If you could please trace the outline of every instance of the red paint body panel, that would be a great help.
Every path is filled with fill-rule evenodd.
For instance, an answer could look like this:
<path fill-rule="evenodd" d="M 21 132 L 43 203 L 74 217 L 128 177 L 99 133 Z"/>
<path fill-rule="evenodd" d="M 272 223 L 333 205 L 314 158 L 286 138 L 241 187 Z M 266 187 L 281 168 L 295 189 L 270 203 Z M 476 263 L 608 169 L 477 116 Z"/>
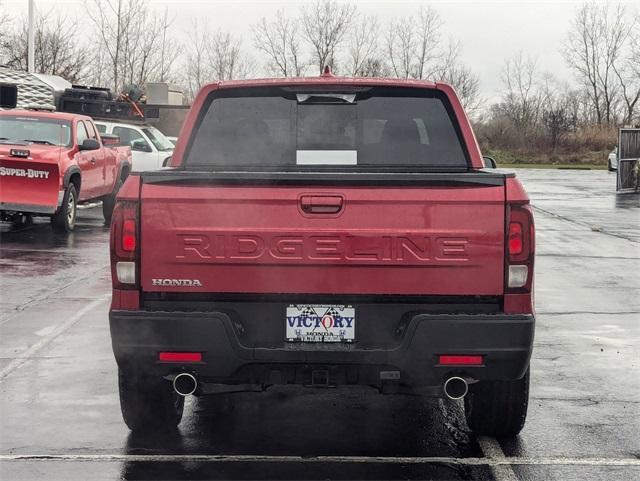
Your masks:
<path fill-rule="evenodd" d="M 531 293 L 513 294 L 506 294 L 504 297 L 504 310 L 505 314 L 531 314 L 535 313 L 533 288 Z"/>
<path fill-rule="evenodd" d="M 113 289 L 112 294 L 111 309 L 118 310 L 135 310 L 139 309 L 139 292 L 136 290 L 129 290 Z"/>
<path fill-rule="evenodd" d="M 503 291 L 504 269 L 504 188 L 500 186 L 446 186 L 413 188 L 403 187 L 324 187 L 321 194 L 341 197 L 345 200 L 340 215 L 304 215 L 300 208 L 301 196 L 319 194 L 317 188 L 294 187 L 159 185 L 146 185 L 142 186 L 141 221 L 141 284 L 143 291 L 381 294 L 442 295 L 500 295 Z M 154 285 L 153 279 L 198 279 L 203 286 Z"/>
<path fill-rule="evenodd" d="M 506 176 L 504 186 L 462 185 L 458 184 L 416 187 L 388 186 L 336 186 L 272 185 L 223 185 L 182 182 L 145 183 L 135 176 L 129 178 L 119 195 L 120 200 L 140 201 L 139 250 L 139 281 L 142 292 L 242 293 L 285 294 L 364 294 L 494 296 L 502 300 L 504 313 L 533 313 L 533 292 L 505 294 L 506 258 L 505 245 L 508 205 L 529 203 L 527 195 L 518 179 Z M 318 77 L 314 78 L 250 80 L 209 84 L 199 92 L 183 126 L 171 163 L 175 167 L 180 167 L 192 131 L 208 94 L 218 89 L 264 86 L 389 86 L 436 89 L 444 93 L 451 102 L 473 170 L 484 167 L 481 152 L 469 121 L 453 89 L 445 84 L 411 80 Z M 330 210 L 314 214 L 303 207 L 304 202 L 324 197 L 331 199 L 322 206 Z M 139 291 L 127 291 L 130 296 L 139 296 Z"/>
<path fill-rule="evenodd" d="M 529 198 L 521 183 L 517 178 L 513 177 L 506 178 L 506 200 L 508 203 L 525 204 L 529 203 Z"/>
<path fill-rule="evenodd" d="M 65 175 L 71 171 L 79 173 L 81 177 L 81 186 L 79 196 L 79 201 L 86 201 L 100 197 L 113 192 L 122 163 L 131 164 L 131 152 L 128 146 L 101 146 L 98 150 L 81 152 L 77 146 L 76 129 L 78 121 L 92 123 L 91 117 L 67 113 L 20 110 L 0 111 L 0 116 L 15 116 L 35 118 L 51 118 L 69 121 L 72 126 L 71 146 L 64 147 L 36 144 L 22 145 L 0 144 L 0 167 L 43 172 L 49 172 L 47 179 L 35 177 L 8 175 L 5 169 L 0 177 L 0 200 L 3 209 L 12 210 L 16 206 L 33 206 L 40 209 L 54 209 L 58 208 L 59 192 L 65 189 Z M 18 158 L 11 155 L 11 149 L 24 149 L 30 152 L 29 158 Z M 25 213 L 29 213 L 28 209 L 21 209 Z"/>

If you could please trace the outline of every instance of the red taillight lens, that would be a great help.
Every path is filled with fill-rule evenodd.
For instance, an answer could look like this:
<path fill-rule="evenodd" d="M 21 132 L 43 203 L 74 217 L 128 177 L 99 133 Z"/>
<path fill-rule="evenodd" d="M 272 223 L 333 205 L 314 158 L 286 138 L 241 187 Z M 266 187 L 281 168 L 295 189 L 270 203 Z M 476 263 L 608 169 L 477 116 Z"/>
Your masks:
<path fill-rule="evenodd" d="M 202 352 L 159 352 L 159 360 L 165 362 L 182 362 L 186 363 L 193 362 L 202 362 Z"/>
<path fill-rule="evenodd" d="M 510 255 L 514 255 L 521 254 L 523 249 L 523 238 L 522 225 L 517 222 L 511 222 L 509 225 L 508 241 L 509 253 Z"/>
<path fill-rule="evenodd" d="M 129 252 L 135 251 L 136 245 L 136 221 L 132 219 L 128 219 L 123 222 L 122 233 L 122 237 L 121 241 L 123 250 Z"/>
<path fill-rule="evenodd" d="M 483 355 L 439 355 L 439 365 L 483 365 Z"/>
<path fill-rule="evenodd" d="M 508 209 L 509 220 L 508 224 L 506 248 L 505 284 L 510 292 L 527 292 L 531 290 L 535 244 L 535 233 L 532 210 L 530 204 L 509 204 Z"/>
<path fill-rule="evenodd" d="M 138 281 L 137 251 L 138 249 L 138 202 L 118 201 L 115 206 L 112 215 L 110 238 L 111 258 L 113 286 L 119 289 L 137 289 Z"/>

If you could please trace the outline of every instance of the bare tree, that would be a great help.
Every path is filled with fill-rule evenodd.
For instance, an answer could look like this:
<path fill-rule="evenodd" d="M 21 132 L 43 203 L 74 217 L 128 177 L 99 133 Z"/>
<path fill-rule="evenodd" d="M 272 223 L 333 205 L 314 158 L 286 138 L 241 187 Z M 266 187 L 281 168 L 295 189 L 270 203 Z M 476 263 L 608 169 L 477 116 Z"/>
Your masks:
<path fill-rule="evenodd" d="M 420 79 L 431 78 L 436 69 L 437 63 L 441 55 L 439 51 L 440 33 L 442 22 L 437 11 L 428 5 L 427 7 L 421 7 L 417 21 L 416 36 L 417 34 L 417 47 L 414 77 Z"/>
<path fill-rule="evenodd" d="M 366 16 L 362 15 L 353 25 L 350 32 L 348 48 L 348 70 L 351 76 L 362 76 L 376 69 L 374 66 L 376 61 L 379 61 L 378 50 L 378 42 L 379 28 L 376 16 Z"/>
<path fill-rule="evenodd" d="M 253 38 L 253 43 L 256 48 L 266 54 L 269 60 L 267 71 L 286 77 L 303 75 L 305 66 L 301 56 L 300 37 L 298 28 L 299 22 L 295 19 L 287 17 L 284 10 L 280 9 L 276 12 L 274 20 L 270 21 L 263 17 L 256 25 L 252 26 Z"/>
<path fill-rule="evenodd" d="M 217 31 L 210 36 L 210 44 L 208 54 L 209 60 L 213 69 L 214 79 L 222 81 L 247 77 L 252 69 L 251 61 L 242 54 L 241 45 L 241 40 L 228 32 Z"/>
<path fill-rule="evenodd" d="M 480 94 L 480 81 L 478 75 L 473 72 L 470 68 L 463 65 L 454 64 L 445 68 L 440 80 L 450 84 L 454 87 L 466 112 L 472 116 L 479 111 L 482 101 Z"/>
<path fill-rule="evenodd" d="M 89 18 L 93 23 L 100 39 L 100 48 L 106 52 L 110 65 L 112 86 L 114 90 L 119 91 L 122 85 L 121 76 L 121 69 L 122 49 L 123 39 L 128 31 L 131 19 L 130 12 L 134 10 L 132 7 L 131 2 L 127 1 L 129 5 L 125 5 L 123 0 L 86 0 L 85 9 Z"/>
<path fill-rule="evenodd" d="M 614 108 L 619 91 L 614 66 L 619 59 L 629 34 L 629 25 L 626 19 L 627 15 L 625 7 L 620 4 L 612 8 L 609 4 L 600 4 L 594 2 L 583 5 L 579 8 L 573 21 L 563 53 L 567 62 L 575 72 L 579 80 L 588 87 L 598 124 L 609 124 L 615 121 Z"/>
<path fill-rule="evenodd" d="M 313 60 L 319 68 L 321 74 L 325 66 L 336 67 L 336 55 L 352 23 L 356 11 L 355 6 L 348 3 L 339 3 L 334 0 L 315 0 L 313 4 L 302 8 L 302 21 L 304 38 L 312 46 Z"/>
<path fill-rule="evenodd" d="M 511 121 L 524 138 L 531 127 L 535 125 L 539 120 L 540 111 L 545 99 L 545 93 L 540 84 L 540 79 L 537 69 L 537 61 L 531 57 L 525 57 L 521 52 L 512 58 L 506 60 L 501 75 L 504 91 L 500 107 L 503 112 Z"/>
<path fill-rule="evenodd" d="M 253 71 L 253 61 L 243 53 L 240 39 L 227 32 L 220 31 L 210 32 L 202 27 L 198 22 L 194 22 L 189 35 L 189 41 L 185 47 L 185 53 L 186 61 L 184 67 L 185 76 L 184 81 L 187 85 L 190 98 L 194 98 L 196 94 L 203 85 L 212 81 L 221 81 L 244 78 L 248 77 Z"/>
<path fill-rule="evenodd" d="M 433 75 L 433 80 L 442 81 L 448 83 L 453 86 L 457 93 L 465 110 L 472 116 L 479 111 L 481 102 L 480 93 L 480 79 L 471 69 L 461 63 L 459 58 L 462 46 L 459 41 L 450 40 L 445 54 L 441 56 L 440 64 L 436 67 L 436 71 Z"/>
<path fill-rule="evenodd" d="M 624 112 L 622 116 L 622 124 L 632 124 L 636 116 L 636 107 L 640 99 L 640 30 L 640 19 L 637 18 L 630 21 L 625 31 L 626 35 L 623 39 L 623 47 L 619 56 L 614 59 L 612 66 L 614 72 L 621 90 L 620 95 L 624 104 Z"/>
<path fill-rule="evenodd" d="M 5 8 L 0 1 L 0 49 L 4 47 L 6 38 L 8 34 L 11 21 L 8 12 Z M 0 65 L 2 61 L 2 57 L 0 55 Z"/>
<path fill-rule="evenodd" d="M 172 24 L 165 12 L 162 17 L 150 11 L 147 0 L 86 0 L 85 9 L 94 27 L 95 37 L 99 39 L 100 48 L 106 54 L 96 61 L 109 65 L 109 82 L 116 91 L 120 91 L 128 82 L 142 85 L 148 81 L 172 79 L 172 68 L 178 54 L 178 46 L 168 33 Z"/>
<path fill-rule="evenodd" d="M 180 53 L 180 47 L 169 35 L 169 31 L 174 21 L 168 18 L 168 10 L 165 6 L 164 14 L 159 23 L 161 40 L 160 41 L 161 47 L 159 63 L 159 81 L 162 82 L 174 79 L 174 65 Z"/>
<path fill-rule="evenodd" d="M 186 45 L 185 59 L 186 58 L 184 82 L 187 85 L 189 98 L 193 99 L 202 86 L 208 81 L 213 80 L 213 75 L 208 60 L 209 33 L 203 31 L 201 25 L 195 20 L 188 34 L 189 41 Z"/>
<path fill-rule="evenodd" d="M 357 75 L 363 77 L 391 77 L 391 71 L 388 65 L 382 58 L 378 57 L 368 57 L 361 65 Z"/>
<path fill-rule="evenodd" d="M 36 72 L 61 76 L 74 83 L 82 79 L 85 68 L 88 51 L 80 45 L 77 36 L 78 27 L 77 22 L 69 17 L 54 16 L 50 13 L 45 15 L 39 15 L 34 21 L 35 52 L 34 50 Z M 15 69 L 28 70 L 28 29 L 26 20 L 12 33 L 2 35 L 6 37 L 0 47 L 0 57 L 4 58 L 4 64 Z"/>
<path fill-rule="evenodd" d="M 548 134 L 552 152 L 556 152 L 558 147 L 561 142 L 568 134 L 576 129 L 578 122 L 578 114 L 575 110 L 574 105 L 574 93 L 569 89 L 567 85 L 560 85 L 554 78 L 547 76 L 545 84 L 547 91 L 543 108 L 542 107 L 541 121 Z"/>
<path fill-rule="evenodd" d="M 386 51 L 393 71 L 396 77 L 403 78 L 415 78 L 420 79 L 431 78 L 439 69 L 441 60 L 444 53 L 440 44 L 442 23 L 438 12 L 430 6 L 420 8 L 418 15 L 407 16 L 392 20 L 388 25 L 386 36 Z"/>
<path fill-rule="evenodd" d="M 385 39 L 387 55 L 394 75 L 399 78 L 408 78 L 412 75 L 413 55 L 416 49 L 416 42 L 415 25 L 412 17 L 402 17 L 402 18 L 391 20 L 388 26 Z"/>

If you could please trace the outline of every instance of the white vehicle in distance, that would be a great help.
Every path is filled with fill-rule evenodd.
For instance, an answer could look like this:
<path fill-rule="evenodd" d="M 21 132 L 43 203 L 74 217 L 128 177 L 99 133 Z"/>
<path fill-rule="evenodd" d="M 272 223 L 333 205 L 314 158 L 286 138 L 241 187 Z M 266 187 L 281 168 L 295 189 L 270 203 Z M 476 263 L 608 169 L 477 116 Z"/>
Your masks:
<path fill-rule="evenodd" d="M 617 155 L 618 147 L 616 146 L 610 153 L 608 156 L 608 170 L 611 171 L 616 171 L 618 167 L 618 162 Z"/>
<path fill-rule="evenodd" d="M 104 133 L 118 136 L 122 144 L 131 146 L 132 156 L 132 171 L 143 171 L 156 170 L 162 167 L 168 158 L 173 155 L 174 144 L 161 132 L 153 126 L 143 124 L 139 125 L 104 121 L 95 121 L 95 124 L 100 133 Z"/>

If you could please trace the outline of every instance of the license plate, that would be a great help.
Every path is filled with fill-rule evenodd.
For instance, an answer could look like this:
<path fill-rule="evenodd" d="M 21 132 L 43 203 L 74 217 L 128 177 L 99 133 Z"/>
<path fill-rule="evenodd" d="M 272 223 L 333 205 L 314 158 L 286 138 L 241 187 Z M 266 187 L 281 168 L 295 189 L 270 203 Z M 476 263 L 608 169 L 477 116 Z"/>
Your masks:
<path fill-rule="evenodd" d="M 355 308 L 351 306 L 321 305 L 289 305 L 286 310 L 286 338 L 288 342 L 299 342 L 322 343 L 339 342 L 350 343 L 355 340 Z"/>

